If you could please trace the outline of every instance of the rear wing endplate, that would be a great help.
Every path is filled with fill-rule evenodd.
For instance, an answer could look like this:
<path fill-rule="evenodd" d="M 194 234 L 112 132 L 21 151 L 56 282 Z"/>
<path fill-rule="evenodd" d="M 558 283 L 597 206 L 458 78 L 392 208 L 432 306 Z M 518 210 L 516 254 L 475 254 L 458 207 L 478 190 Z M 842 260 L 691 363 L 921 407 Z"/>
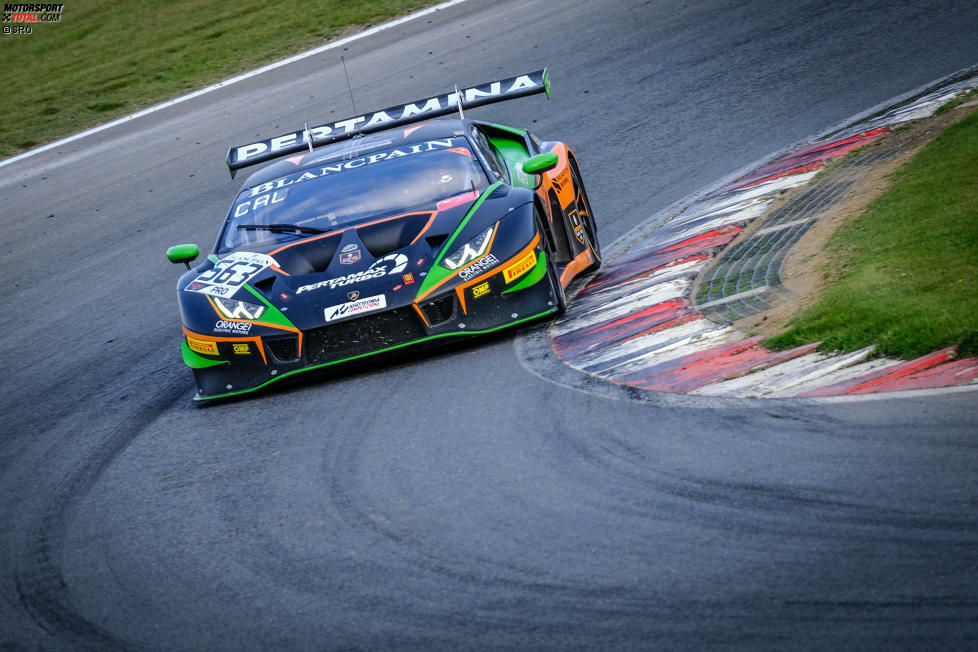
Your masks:
<path fill-rule="evenodd" d="M 230 148 L 227 155 L 227 163 L 232 179 L 238 169 L 309 149 L 313 146 L 323 145 L 394 127 L 422 121 L 430 118 L 447 115 L 458 111 L 460 102 L 462 108 L 473 108 L 493 103 L 541 93 L 551 94 L 548 68 L 537 71 L 483 84 L 362 115 L 285 134 L 272 138 Z"/>

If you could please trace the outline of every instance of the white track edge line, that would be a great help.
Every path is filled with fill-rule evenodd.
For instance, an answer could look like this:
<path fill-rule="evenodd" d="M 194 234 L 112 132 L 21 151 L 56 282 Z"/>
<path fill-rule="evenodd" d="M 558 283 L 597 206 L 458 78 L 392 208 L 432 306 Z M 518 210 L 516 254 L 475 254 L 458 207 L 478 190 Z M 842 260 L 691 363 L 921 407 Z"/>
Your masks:
<path fill-rule="evenodd" d="M 175 98 L 56 141 L 0 161 L 0 168 L 83 138 L 120 125 L 144 116 L 251 78 L 264 73 L 378 33 L 443 9 L 465 2 L 467 0 L 450 0 L 371 28 L 364 31 L 289 57 L 222 81 L 182 96 Z"/>

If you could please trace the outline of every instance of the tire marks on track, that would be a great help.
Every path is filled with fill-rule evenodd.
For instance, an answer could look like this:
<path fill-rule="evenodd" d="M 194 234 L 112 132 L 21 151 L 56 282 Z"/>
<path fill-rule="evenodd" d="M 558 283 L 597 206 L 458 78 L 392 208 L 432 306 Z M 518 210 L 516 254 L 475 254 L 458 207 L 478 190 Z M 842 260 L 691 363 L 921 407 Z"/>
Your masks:
<path fill-rule="evenodd" d="M 62 546 L 73 511 L 97 483 L 99 479 L 140 434 L 165 411 L 188 394 L 186 378 L 181 374 L 174 374 L 165 385 L 99 442 L 97 446 L 81 459 L 47 499 L 47 507 L 39 514 L 37 523 L 29 532 L 14 574 L 18 598 L 22 608 L 40 628 L 60 642 L 81 649 L 116 650 L 142 649 L 141 645 L 121 638 L 79 613 L 71 599 L 71 587 L 67 584 L 59 560 Z M 67 434 L 69 438 L 84 433 L 87 424 L 78 424 Z"/>

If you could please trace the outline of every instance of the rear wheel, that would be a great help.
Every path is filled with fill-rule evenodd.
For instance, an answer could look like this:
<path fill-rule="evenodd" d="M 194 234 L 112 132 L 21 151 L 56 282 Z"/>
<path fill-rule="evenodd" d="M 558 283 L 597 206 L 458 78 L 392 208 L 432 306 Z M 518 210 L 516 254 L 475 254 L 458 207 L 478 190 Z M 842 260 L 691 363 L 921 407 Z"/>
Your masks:
<path fill-rule="evenodd" d="M 597 270 L 600 266 L 602 261 L 596 226 L 592 213 L 586 190 L 582 182 L 578 167 L 575 160 L 571 159 L 570 164 L 572 178 L 575 189 L 578 214 L 585 231 L 594 260 L 592 264 L 583 271 L 590 272 Z"/>

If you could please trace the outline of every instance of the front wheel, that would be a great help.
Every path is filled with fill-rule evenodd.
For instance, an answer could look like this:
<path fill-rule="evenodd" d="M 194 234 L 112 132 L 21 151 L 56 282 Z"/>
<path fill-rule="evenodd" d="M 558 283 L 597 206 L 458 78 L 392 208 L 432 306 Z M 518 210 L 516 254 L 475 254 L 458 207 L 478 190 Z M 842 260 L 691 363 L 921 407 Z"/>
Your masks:
<path fill-rule="evenodd" d="M 593 263 L 583 271 L 587 273 L 599 270 L 602 261 L 600 247 L 597 236 L 597 229 L 592 213 L 586 190 L 581 180 L 580 173 L 575 160 L 571 159 L 570 164 L 572 178 L 575 189 L 578 214 L 585 231 L 588 243 L 594 259 Z"/>
<path fill-rule="evenodd" d="M 566 309 L 566 297 L 557 272 L 556 261 L 553 245 L 548 231 L 545 229 L 543 220 L 537 208 L 534 205 L 534 216 L 536 224 L 541 240 L 541 248 L 543 253 L 546 257 L 546 277 L 550 283 L 556 307 L 555 314 L 560 316 Z"/>

